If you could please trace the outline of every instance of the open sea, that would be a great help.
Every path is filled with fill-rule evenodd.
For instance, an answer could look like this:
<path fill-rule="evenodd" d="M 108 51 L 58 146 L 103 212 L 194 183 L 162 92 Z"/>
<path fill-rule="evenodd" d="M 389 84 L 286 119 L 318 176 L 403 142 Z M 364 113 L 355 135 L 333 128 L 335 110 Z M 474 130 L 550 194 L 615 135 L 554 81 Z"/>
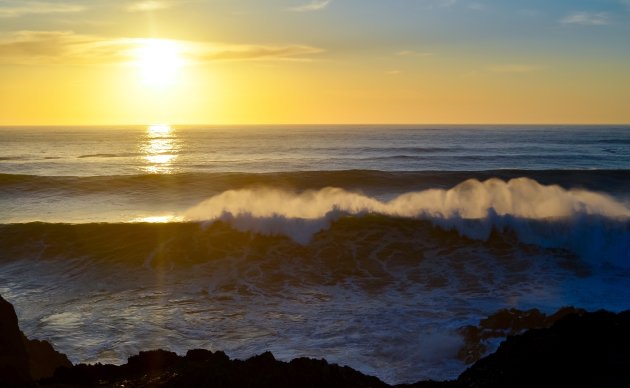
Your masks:
<path fill-rule="evenodd" d="M 502 308 L 537 309 L 550 313 L 564 306 L 620 311 L 630 309 L 630 126 L 165 126 L 138 127 L 0 127 L 0 294 L 15 305 L 25 335 L 50 341 L 74 362 L 121 363 L 140 350 L 163 348 L 182 353 L 193 348 L 223 350 L 232 358 L 245 358 L 270 350 L 282 361 L 304 356 L 345 364 L 392 384 L 455 377 L 467 367 L 455 357 L 463 342 L 456 329 L 478 321 Z"/>

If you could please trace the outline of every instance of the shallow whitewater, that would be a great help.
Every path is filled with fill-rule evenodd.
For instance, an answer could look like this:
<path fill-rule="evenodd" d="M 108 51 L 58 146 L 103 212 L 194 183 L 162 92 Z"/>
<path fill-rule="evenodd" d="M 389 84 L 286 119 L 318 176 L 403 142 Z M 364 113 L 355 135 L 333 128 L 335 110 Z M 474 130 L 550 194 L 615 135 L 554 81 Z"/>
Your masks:
<path fill-rule="evenodd" d="M 516 230 L 496 228 L 484 239 L 473 239 L 431 221 L 373 214 L 340 216 L 305 242 L 297 242 L 286 236 L 238 230 L 226 221 L 152 224 L 146 223 L 53 224 L 33 223 L 1 226 L 0 292 L 15 305 L 26 335 L 50 339 L 58 349 L 74 357 L 73 362 L 123 362 L 128 356 L 147 349 L 166 348 L 182 353 L 191 348 L 223 350 L 232 357 L 244 358 L 269 350 L 285 361 L 298 356 L 319 357 L 346 364 L 391 383 L 410 382 L 428 378 L 441 379 L 456 377 L 466 366 L 455 357 L 463 341 L 455 331 L 504 307 L 538 308 L 548 313 L 568 304 L 592 310 L 602 308 L 617 311 L 628 308 L 630 273 L 602 255 L 602 262 L 589 262 L 570 250 L 546 247 L 521 241 Z M 628 232 L 627 222 L 615 221 L 623 234 Z M 553 228 L 570 228 L 572 224 L 562 223 Z"/>

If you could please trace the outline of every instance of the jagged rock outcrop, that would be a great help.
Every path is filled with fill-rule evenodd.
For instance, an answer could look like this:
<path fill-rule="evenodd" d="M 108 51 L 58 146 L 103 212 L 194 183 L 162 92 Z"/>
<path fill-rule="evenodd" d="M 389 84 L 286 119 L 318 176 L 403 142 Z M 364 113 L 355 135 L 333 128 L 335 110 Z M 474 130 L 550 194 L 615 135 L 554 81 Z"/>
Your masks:
<path fill-rule="evenodd" d="M 496 352 L 480 360 L 459 376 L 458 381 L 462 386 L 492 388 L 497 387 L 529 387 L 544 386 L 567 387 L 630 387 L 630 311 L 617 314 L 603 311 L 593 313 L 575 314 L 569 315 L 559 320 L 548 329 L 537 329 L 529 330 L 520 335 L 509 337 L 501 344 Z"/>
<path fill-rule="evenodd" d="M 36 381 L 45 378 L 53 376 L 56 369 L 60 367 L 70 367 L 72 365 L 66 355 L 55 350 L 51 344 L 44 340 L 29 340 L 23 334 L 23 339 L 29 359 L 29 371 L 32 378 Z"/>
<path fill-rule="evenodd" d="M 19 329 L 17 316 L 12 305 L 0 296 L 0 386 L 26 386 L 37 380 L 52 376 L 58 367 L 71 367 L 71 363 L 65 355 L 54 350 L 51 344 L 46 341 L 34 340 L 29 340 Z"/>
<path fill-rule="evenodd" d="M 65 387 L 108 386 L 143 387 L 171 387 L 194 386 L 266 388 L 301 387 L 368 387 L 377 388 L 390 386 L 375 377 L 365 375 L 348 367 L 331 364 L 324 360 L 300 358 L 287 362 L 277 361 L 269 351 L 244 361 L 230 359 L 225 353 L 191 349 L 185 356 L 162 350 L 149 351 L 130 357 L 125 365 L 71 365 L 65 356 L 55 351 L 48 342 L 27 340 L 18 327 L 17 317 L 12 306 L 0 297 L 0 386 L 27 386 L 31 385 Z M 536 311 L 503 310 L 483 321 L 480 326 L 489 332 L 496 330 L 522 330 L 527 324 L 548 325 L 550 319 L 556 320 L 550 328 L 532 329 L 507 338 L 494 353 L 481 359 L 461 374 L 457 380 L 444 382 L 426 381 L 396 386 L 412 388 L 480 388 L 553 386 L 562 387 L 568 386 L 610 388 L 630 387 L 630 311 L 617 314 L 604 311 L 589 313 L 580 310 L 563 309 L 549 318 Z M 55 376 L 49 377 L 52 369 Z"/>
<path fill-rule="evenodd" d="M 22 339 L 22 334 L 18 326 L 18 318 L 12 305 L 0 296 L 0 385 L 22 385 L 29 384 L 32 380 L 29 370 L 29 360 L 27 352 Z"/>
<path fill-rule="evenodd" d="M 459 329 L 459 333 L 464 337 L 464 345 L 458 353 L 458 358 L 470 365 L 481 358 L 488 351 L 487 341 L 491 339 L 501 338 L 501 339 L 521 333 L 529 329 L 549 328 L 558 320 L 570 314 L 584 314 L 585 310 L 572 307 L 563 307 L 553 314 L 547 315 L 541 312 L 537 309 L 532 309 L 524 311 L 516 309 L 502 309 L 486 318 L 481 320 L 478 326 L 466 326 Z"/>
<path fill-rule="evenodd" d="M 367 387 L 377 388 L 389 386 L 375 377 L 367 376 L 350 368 L 331 364 L 324 360 L 300 358 L 287 362 L 277 361 L 271 353 L 267 352 L 244 361 L 238 360 L 231 360 L 222 352 L 213 352 L 205 350 L 191 350 L 184 356 L 162 350 L 148 351 L 129 358 L 127 364 L 121 366 L 105 365 L 77 365 L 71 368 L 60 368 L 53 378 L 40 382 L 42 384 L 53 384 L 57 386 L 89 386 L 99 384 L 108 386 L 143 387 L 149 386 L 162 387 L 191 387 L 195 386 L 218 387 L 272 387 L 276 388 L 291 387 Z"/>

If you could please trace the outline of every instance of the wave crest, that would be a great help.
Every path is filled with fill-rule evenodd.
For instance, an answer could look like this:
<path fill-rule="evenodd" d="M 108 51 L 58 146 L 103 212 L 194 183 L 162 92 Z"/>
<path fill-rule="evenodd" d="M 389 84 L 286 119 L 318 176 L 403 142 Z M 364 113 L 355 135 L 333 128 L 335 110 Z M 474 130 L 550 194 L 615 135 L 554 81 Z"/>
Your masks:
<path fill-rule="evenodd" d="M 577 189 L 567 190 L 555 185 L 543 185 L 529 178 L 519 178 L 506 181 L 493 178 L 482 182 L 472 178 L 450 189 L 433 189 L 403 194 L 389 201 L 384 201 L 366 195 L 337 188 L 327 188 L 296 193 L 272 188 L 229 190 L 210 198 L 185 212 L 184 217 L 189 220 L 211 220 L 220 219 L 226 213 L 236 216 L 299 218 L 306 219 L 324 218 L 330 211 L 351 214 L 374 213 L 383 215 L 416 218 L 447 218 L 481 219 L 491 215 L 510 216 L 528 219 L 552 219 L 572 217 L 578 214 L 594 215 L 617 219 L 630 219 L 630 209 L 608 195 Z"/>
<path fill-rule="evenodd" d="M 308 244 L 315 234 L 328 228 L 332 222 L 345 215 L 359 216 L 369 214 L 428 220 L 441 228 L 458 231 L 462 236 L 486 241 L 494 230 L 515 232 L 520 241 L 548 248 L 561 248 L 569 250 L 587 259 L 599 258 L 624 267 L 630 266 L 630 235 L 628 224 L 630 209 L 622 203 L 607 195 L 580 189 L 564 189 L 556 185 L 543 185 L 529 178 L 518 178 L 505 181 L 494 178 L 483 181 L 473 179 L 465 181 L 450 189 L 433 189 L 403 194 L 390 200 L 382 200 L 359 193 L 333 188 L 306 191 L 298 193 L 269 188 L 236 190 L 227 191 L 207 199 L 184 213 L 184 220 L 209 222 L 222 221 L 241 231 L 249 231 L 264 235 L 286 235 L 301 244 Z"/>

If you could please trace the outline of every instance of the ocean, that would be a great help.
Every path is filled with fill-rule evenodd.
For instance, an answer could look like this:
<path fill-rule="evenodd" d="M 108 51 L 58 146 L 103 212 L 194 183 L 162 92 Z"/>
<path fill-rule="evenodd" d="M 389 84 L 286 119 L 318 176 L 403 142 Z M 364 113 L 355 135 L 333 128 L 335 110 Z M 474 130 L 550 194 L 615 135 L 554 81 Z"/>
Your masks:
<path fill-rule="evenodd" d="M 464 342 L 457 330 L 503 308 L 538 309 L 549 314 L 564 306 L 621 311 L 630 308 L 630 126 L 298 126 L 180 126 L 157 125 L 145 127 L 0 127 L 0 293 L 16 307 L 22 329 L 29 338 L 47 339 L 74 362 L 121 363 L 140 350 L 163 348 L 182 353 L 193 348 L 225 351 L 230 357 L 245 358 L 270 350 L 281 361 L 304 356 L 347 365 L 392 384 L 455 377 L 467 367 L 456 355 Z"/>

